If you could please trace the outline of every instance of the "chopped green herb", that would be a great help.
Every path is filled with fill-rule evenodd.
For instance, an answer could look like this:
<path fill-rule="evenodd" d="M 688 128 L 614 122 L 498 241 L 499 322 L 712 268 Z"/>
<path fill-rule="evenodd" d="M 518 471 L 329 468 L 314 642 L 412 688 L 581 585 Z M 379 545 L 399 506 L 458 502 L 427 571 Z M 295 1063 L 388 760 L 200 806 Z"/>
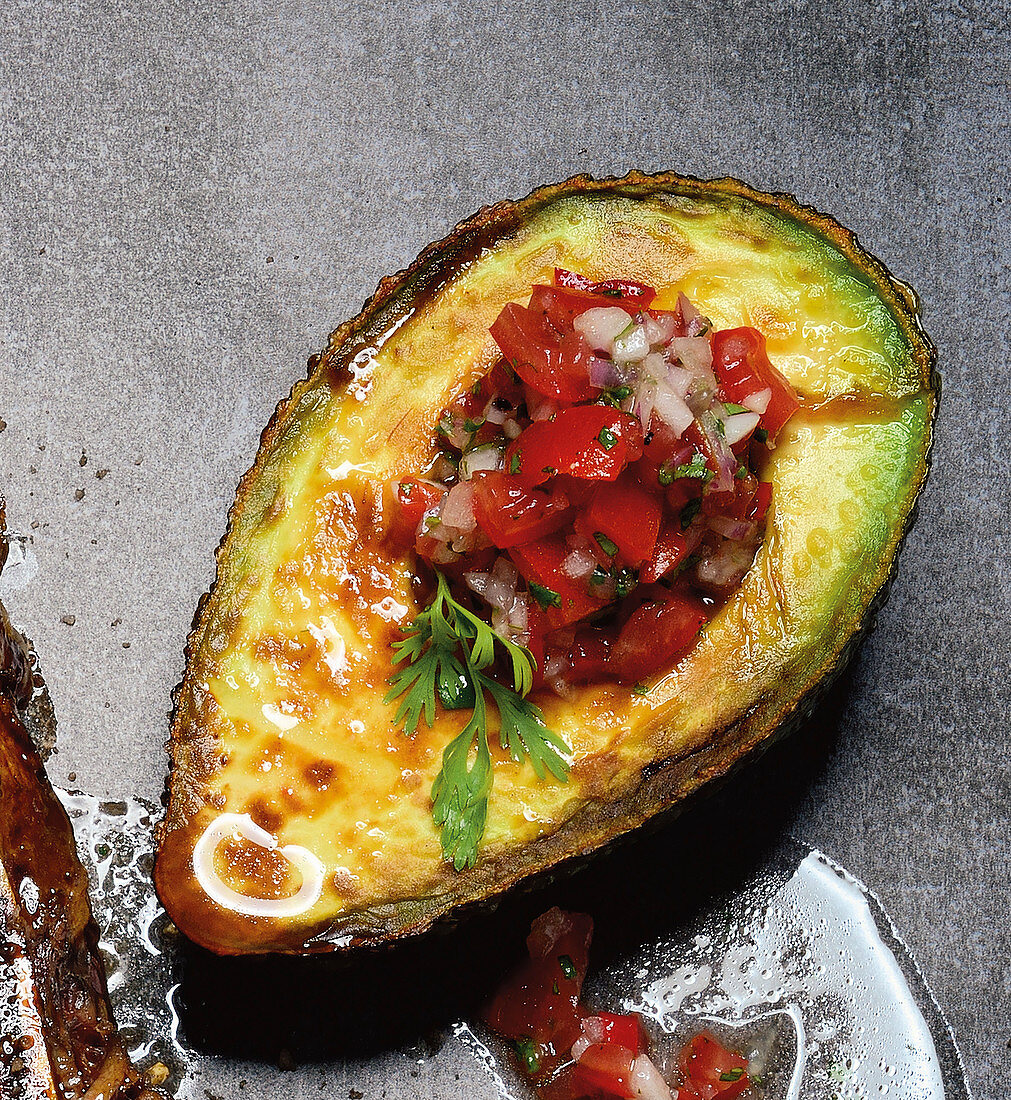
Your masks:
<path fill-rule="evenodd" d="M 562 604 L 561 597 L 559 593 L 545 586 L 540 585 L 535 582 L 530 582 L 529 586 L 531 594 L 544 611 L 551 607 L 561 608 Z"/>
<path fill-rule="evenodd" d="M 594 291 L 602 296 L 612 298 L 622 298 L 622 290 L 617 287 L 602 287 Z"/>
<path fill-rule="evenodd" d="M 748 475 L 748 471 L 746 467 L 741 464 L 736 471 L 734 476 L 736 480 L 742 480 Z"/>
<path fill-rule="evenodd" d="M 562 955 L 557 958 L 564 977 L 570 980 L 576 977 L 576 969 L 572 960 L 568 955 Z"/>
<path fill-rule="evenodd" d="M 756 428 L 753 434 L 753 438 L 760 443 L 766 443 L 768 440 L 768 430 L 764 428 Z"/>
<path fill-rule="evenodd" d="M 674 471 L 666 466 L 662 466 L 658 471 L 658 482 L 663 486 L 669 486 L 675 479 Z"/>
<path fill-rule="evenodd" d="M 557 979 L 554 979 L 552 988 L 553 994 L 557 996 L 560 995 L 560 990 L 559 985 Z"/>
<path fill-rule="evenodd" d="M 440 525 L 442 521 L 440 517 L 433 515 L 425 517 L 425 529 L 428 530 Z"/>
<path fill-rule="evenodd" d="M 486 696 L 490 696 L 500 716 L 499 744 L 518 762 L 528 757 L 539 779 L 548 772 L 564 783 L 570 767 L 562 755 L 570 750 L 564 740 L 545 726 L 542 712 L 526 698 L 532 686 L 534 662 L 530 652 L 494 632 L 490 626 L 452 597 L 447 579 L 437 571 L 437 589 L 427 609 L 402 629 L 405 638 L 393 644 L 393 665 L 407 662 L 389 678 L 391 688 L 383 700 L 388 703 L 403 695 L 394 719 L 409 734 L 416 732 L 423 716 L 429 727 L 433 725 L 436 702 L 473 706 L 472 717 L 444 749 L 441 768 L 432 786 L 433 817 L 440 830 L 443 855 L 458 870 L 474 865 L 484 830 L 493 775 L 488 737 Z M 511 665 L 512 688 L 505 686 L 485 673 L 496 657 L 496 645 L 503 647 Z M 473 701 L 465 704 L 462 698 L 472 690 Z"/>
<path fill-rule="evenodd" d="M 537 1046 L 531 1038 L 525 1038 L 515 1041 L 515 1049 L 522 1068 L 529 1076 L 536 1076 L 540 1070 L 540 1059 Z"/>
<path fill-rule="evenodd" d="M 720 1079 L 722 1081 L 735 1082 L 740 1080 L 744 1074 L 744 1071 L 742 1067 L 735 1067 L 721 1074 Z"/>
<path fill-rule="evenodd" d="M 542 473 L 546 473 L 550 476 L 555 476 L 558 472 L 557 468 L 550 466 L 542 467 Z"/>
<path fill-rule="evenodd" d="M 510 459 L 509 468 L 510 474 L 519 474 L 521 469 L 521 456 L 519 451 L 515 451 Z"/>
<path fill-rule="evenodd" d="M 609 571 L 605 570 L 600 566 L 598 564 L 594 569 L 590 577 L 590 583 L 594 585 L 600 585 L 604 583 L 609 579 L 610 575 Z"/>
<path fill-rule="evenodd" d="M 593 537 L 605 554 L 612 558 L 618 553 L 618 547 L 607 535 L 602 532 L 595 532 Z"/>
<path fill-rule="evenodd" d="M 642 683 L 638 683 L 632 688 L 633 694 L 640 696 L 647 696 L 649 693 L 649 687 Z"/>
<path fill-rule="evenodd" d="M 618 437 L 606 426 L 601 428 L 598 437 L 598 441 L 606 451 L 610 451 L 614 448 L 618 441 Z"/>
<path fill-rule="evenodd" d="M 707 483 L 713 477 L 713 473 L 708 467 L 706 460 L 701 452 L 695 451 L 687 464 L 681 464 L 673 469 L 671 475 L 673 481 L 686 478 L 700 479 Z"/>
<path fill-rule="evenodd" d="M 717 430 L 721 436 L 725 436 L 725 424 L 723 420 L 715 416 L 713 419 Z"/>
<path fill-rule="evenodd" d="M 472 434 L 476 432 L 485 424 L 485 417 L 480 417 L 475 420 L 469 418 L 464 421 L 464 430 L 467 432 Z"/>
<path fill-rule="evenodd" d="M 615 387 L 607 387 L 603 389 L 597 400 L 599 403 L 611 406 L 616 408 L 620 407 L 621 403 L 631 396 L 633 391 L 629 386 L 622 385 Z"/>
<path fill-rule="evenodd" d="M 701 507 L 701 502 L 698 498 L 688 502 L 682 509 L 680 515 L 680 525 L 683 530 L 687 529 L 698 514 Z"/>
<path fill-rule="evenodd" d="M 735 415 L 745 413 L 751 411 L 741 405 L 732 403 L 728 403 L 724 404 L 724 408 L 727 413 L 731 415 Z"/>
<path fill-rule="evenodd" d="M 625 597 L 635 588 L 638 583 L 638 576 L 635 570 L 627 568 L 623 568 L 617 572 L 615 579 L 615 596 L 620 599 Z"/>

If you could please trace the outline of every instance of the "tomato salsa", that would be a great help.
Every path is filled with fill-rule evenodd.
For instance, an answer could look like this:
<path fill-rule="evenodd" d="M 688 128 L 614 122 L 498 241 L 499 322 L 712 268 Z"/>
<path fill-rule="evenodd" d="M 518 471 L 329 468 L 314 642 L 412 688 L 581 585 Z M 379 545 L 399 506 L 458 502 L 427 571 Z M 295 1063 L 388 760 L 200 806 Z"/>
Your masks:
<path fill-rule="evenodd" d="M 694 1036 L 682 1049 L 665 1076 L 655 1062 L 644 1020 L 636 1013 L 591 1012 L 580 999 L 594 923 L 588 915 L 552 909 L 533 921 L 527 943 L 529 958 L 506 980 L 484 1012 L 484 1021 L 496 1032 L 513 1043 L 520 1071 L 536 1085 L 542 1100 L 632 1100 L 735 1100 L 755 1084 L 744 1057 L 726 1047 L 708 1030 Z"/>
<path fill-rule="evenodd" d="M 752 327 L 718 331 L 682 293 L 672 311 L 653 308 L 655 289 L 625 278 L 597 282 L 558 268 L 552 285 L 534 285 L 528 305 L 507 304 L 489 330 L 503 355 L 490 372 L 444 411 L 438 423 L 441 450 L 431 469 L 395 483 L 394 536 L 480 606 L 495 631 L 529 649 L 536 659 L 538 682 L 563 693 L 569 685 L 606 679 L 634 685 L 664 670 L 694 644 L 697 634 L 752 566 L 770 504 L 771 484 L 760 480 L 761 457 L 799 404 L 797 394 L 768 358 L 763 335 Z"/>

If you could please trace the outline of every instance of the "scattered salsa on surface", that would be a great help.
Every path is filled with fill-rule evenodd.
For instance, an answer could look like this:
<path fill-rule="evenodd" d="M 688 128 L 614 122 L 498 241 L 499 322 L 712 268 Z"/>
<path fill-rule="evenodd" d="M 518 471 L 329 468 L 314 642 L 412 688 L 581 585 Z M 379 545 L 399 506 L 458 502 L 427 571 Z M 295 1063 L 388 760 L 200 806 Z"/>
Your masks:
<path fill-rule="evenodd" d="M 665 1077 L 651 1055 L 650 1037 L 638 1013 L 591 1012 L 580 999 L 593 927 L 591 917 L 554 908 L 533 921 L 527 943 L 529 957 L 504 983 L 484 1012 L 484 1020 L 495 1032 L 512 1042 L 520 1071 L 536 1085 L 542 1100 L 732 1100 L 747 1093 L 753 1084 L 745 1058 L 723 1046 L 708 1030 L 696 1035 L 684 1046 Z"/>
<path fill-rule="evenodd" d="M 598 282 L 558 269 L 552 286 L 534 286 L 528 305 L 507 304 L 490 330 L 503 356 L 487 376 L 446 408 L 437 427 L 443 449 L 430 471 L 397 482 L 394 535 L 472 600 L 497 633 L 530 650 L 536 662 L 535 686 L 545 684 L 562 693 L 572 684 L 609 679 L 634 685 L 672 666 L 752 565 L 770 503 L 771 485 L 758 479 L 760 457 L 800 403 L 793 389 L 767 358 L 764 336 L 752 327 L 719 331 L 681 294 L 674 310 L 653 309 L 654 289 L 624 278 Z"/>

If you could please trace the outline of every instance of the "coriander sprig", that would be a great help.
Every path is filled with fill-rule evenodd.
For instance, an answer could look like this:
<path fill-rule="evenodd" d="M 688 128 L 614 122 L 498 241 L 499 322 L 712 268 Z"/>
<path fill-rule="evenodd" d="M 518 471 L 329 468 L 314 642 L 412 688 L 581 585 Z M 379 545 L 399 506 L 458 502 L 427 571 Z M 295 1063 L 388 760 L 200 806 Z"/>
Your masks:
<path fill-rule="evenodd" d="M 415 733 L 422 718 L 432 727 L 437 699 L 445 710 L 472 708 L 471 718 L 443 751 L 442 766 L 432 786 L 433 816 L 441 831 L 442 854 L 459 870 L 474 865 L 485 826 L 493 773 L 488 737 L 488 709 L 486 696 L 490 696 L 499 714 L 499 742 L 517 763 L 528 757 L 539 780 L 549 771 L 557 780 L 565 781 L 570 767 L 562 754 L 570 751 L 563 738 L 546 727 L 541 710 L 526 698 L 533 684 L 533 659 L 529 651 L 496 633 L 487 623 L 453 598 L 444 575 L 436 573 L 437 587 L 429 606 L 404 628 L 405 638 L 393 644 L 395 664 L 407 662 L 390 677 L 386 703 L 403 696 L 394 720 L 409 733 Z M 512 688 L 497 681 L 485 672 L 494 660 L 496 643 L 503 647 L 511 662 Z"/>

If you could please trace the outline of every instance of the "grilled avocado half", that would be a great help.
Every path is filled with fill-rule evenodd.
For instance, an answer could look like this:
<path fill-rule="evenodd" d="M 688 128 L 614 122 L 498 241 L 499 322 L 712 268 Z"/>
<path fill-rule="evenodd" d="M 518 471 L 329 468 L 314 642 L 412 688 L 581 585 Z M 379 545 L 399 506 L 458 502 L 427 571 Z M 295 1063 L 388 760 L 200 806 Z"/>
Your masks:
<path fill-rule="evenodd" d="M 239 487 L 217 558 L 217 580 L 200 604 L 173 710 L 169 801 L 156 864 L 157 891 L 183 933 L 217 953 L 306 952 L 376 944 L 423 931 L 455 907 L 493 897 L 528 876 L 595 849 L 680 803 L 697 788 L 797 724 L 853 651 L 887 585 L 926 474 L 938 388 L 933 349 L 921 329 L 913 295 L 834 221 L 785 196 L 760 193 L 734 180 L 704 181 L 633 173 L 620 181 L 577 178 L 483 210 L 424 251 L 407 270 L 384 279 L 358 316 L 341 326 L 264 430 L 255 463 Z M 383 534 L 390 512 L 389 481 L 427 468 L 437 449 L 435 427 L 442 409 L 492 367 L 499 354 L 487 330 L 505 304 L 526 301 L 532 284 L 549 282 L 556 266 L 601 279 L 626 276 L 658 288 L 657 307 L 672 309 L 681 290 L 722 329 L 747 324 L 764 332 L 771 358 L 804 402 L 784 430 L 761 475 L 774 483 L 766 534 L 751 572 L 686 654 L 644 694 L 609 682 L 579 687 L 571 698 L 539 697 L 546 721 L 572 748 L 569 780 L 537 779 L 529 763 L 516 764 L 492 742 L 495 784 L 477 864 L 459 873 L 443 859 L 430 796 L 444 747 L 466 718 L 451 710 L 409 737 L 394 720 L 397 703 L 386 703 L 392 644 L 418 611 L 412 557 L 391 553 Z"/>

